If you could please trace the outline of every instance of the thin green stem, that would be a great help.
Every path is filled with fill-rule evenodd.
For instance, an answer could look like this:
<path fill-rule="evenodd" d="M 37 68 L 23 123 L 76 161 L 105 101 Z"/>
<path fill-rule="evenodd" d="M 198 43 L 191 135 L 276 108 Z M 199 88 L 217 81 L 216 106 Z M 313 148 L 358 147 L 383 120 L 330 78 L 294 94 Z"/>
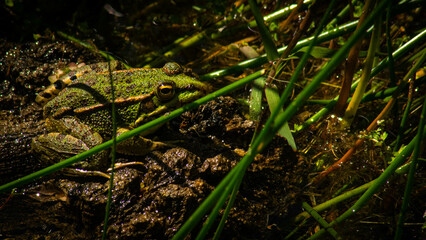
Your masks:
<path fill-rule="evenodd" d="M 355 116 L 362 98 L 364 94 L 371 76 L 370 75 L 372 69 L 376 51 L 379 45 L 380 41 L 381 27 L 380 29 L 381 23 L 381 17 L 378 17 L 375 22 L 372 36 L 371 38 L 367 56 L 362 73 L 361 78 L 353 96 L 346 110 L 341 124 L 342 124 L 343 128 L 346 128 L 350 126 Z"/>
<path fill-rule="evenodd" d="M 267 28 L 264 22 L 264 19 L 255 1 L 256 0 L 249 0 L 250 7 L 255 19 L 260 32 L 267 56 L 268 60 L 271 61 L 278 58 L 279 56 L 277 49 Z"/>
<path fill-rule="evenodd" d="M 309 214 L 324 228 L 325 228 L 330 235 L 334 238 L 337 239 L 338 234 L 337 233 L 333 228 L 330 228 L 328 223 L 314 210 L 308 203 L 304 202 L 303 201 L 302 206 L 306 211 Z"/>
<path fill-rule="evenodd" d="M 216 203 L 221 196 L 230 194 L 228 186 L 234 186 L 238 179 L 237 176 L 244 173 L 246 164 L 240 163 L 235 167 L 226 175 L 215 189 L 201 204 L 173 237 L 172 239 L 184 239 L 187 235 L 195 226 L 205 215 L 210 208 Z"/>
<path fill-rule="evenodd" d="M 214 240 L 218 240 L 224 227 L 230 211 L 235 201 L 239 188 L 240 187 L 235 186 L 232 192 L 226 208 L 224 212 L 220 222 L 217 228 L 213 237 Z M 237 185 L 239 186 L 239 184 Z"/>
<path fill-rule="evenodd" d="M 387 46 L 387 50 L 389 62 L 389 66 L 390 78 L 391 86 L 396 86 L 396 79 L 394 67 L 394 60 L 392 54 L 392 41 L 390 33 L 390 19 L 392 8 L 392 2 L 389 2 L 389 4 L 387 8 L 386 17 L 386 32 Z"/>
<path fill-rule="evenodd" d="M 334 26 L 338 24 L 343 18 L 345 16 L 349 13 L 350 8 L 350 4 L 346 5 L 337 15 L 328 25 L 329 26 Z M 352 1 L 352 5 L 354 2 L 356 1 Z"/>
<path fill-rule="evenodd" d="M 412 190 L 412 188 L 414 181 L 414 175 L 415 173 L 422 142 L 422 134 L 424 129 L 426 114 L 426 97 L 424 101 L 418 129 L 417 138 L 411 160 L 409 172 L 407 177 L 406 188 L 405 187 L 403 202 L 401 207 L 400 214 L 397 225 L 396 233 L 394 239 L 397 240 L 401 239 L 403 230 L 403 226 L 410 199 L 410 195 Z"/>
<path fill-rule="evenodd" d="M 227 193 L 231 191 L 232 185 L 228 185 L 225 189 L 225 190 L 220 197 L 217 202 L 215 206 L 212 210 L 210 214 L 202 228 L 196 238 L 196 240 L 200 240 L 204 239 L 219 214 L 220 210 L 224 204 L 229 195 Z"/>
<path fill-rule="evenodd" d="M 325 202 L 315 206 L 313 209 L 318 212 L 321 212 L 329 208 L 338 204 L 339 203 L 349 199 L 366 191 L 373 184 L 375 180 L 374 180 L 365 184 L 354 189 L 344 193 L 336 197 Z M 309 217 L 309 214 L 306 212 L 302 212 L 296 216 L 294 221 L 297 223 Z"/>
<path fill-rule="evenodd" d="M 400 125 L 398 130 L 398 134 L 396 140 L 395 139 L 394 151 L 395 151 L 400 147 L 401 143 L 400 143 L 402 138 L 404 135 L 404 130 L 406 127 L 413 99 L 412 98 L 412 90 L 414 89 L 410 89 L 408 95 L 407 103 L 403 113 Z"/>
<path fill-rule="evenodd" d="M 262 109 L 263 91 L 265 84 L 265 77 L 261 77 L 255 80 L 254 79 L 251 89 L 251 91 L 249 103 L 249 111 L 250 119 L 254 121 L 258 121 L 261 119 Z"/>
<path fill-rule="evenodd" d="M 112 153 L 111 162 L 111 168 L 112 170 L 110 175 L 107 202 L 105 209 L 104 226 L 103 225 L 102 239 L 106 239 L 107 235 L 108 222 L 110 210 L 111 209 L 112 197 L 112 191 L 114 179 L 114 168 L 116 157 L 116 147 L 117 143 L 116 139 L 117 131 L 117 124 L 116 111 L 115 96 L 114 79 L 113 79 L 111 67 L 109 59 L 107 59 L 108 61 L 108 66 L 110 82 L 111 89 L 112 109 L 112 125 L 113 129 L 112 138 L 112 150 L 111 155 Z"/>

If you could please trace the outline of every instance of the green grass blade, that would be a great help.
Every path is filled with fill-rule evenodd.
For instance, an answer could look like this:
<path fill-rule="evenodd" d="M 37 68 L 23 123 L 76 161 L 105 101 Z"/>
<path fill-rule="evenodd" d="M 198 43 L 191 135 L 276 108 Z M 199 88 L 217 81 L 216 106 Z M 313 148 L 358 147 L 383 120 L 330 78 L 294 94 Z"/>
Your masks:
<path fill-rule="evenodd" d="M 337 51 L 336 49 L 332 49 L 324 47 L 316 46 L 315 45 L 309 55 L 315 58 L 331 58 Z M 308 47 L 304 47 L 294 53 L 294 55 L 299 56 L 303 54 L 303 53 L 307 51 Z"/>
<path fill-rule="evenodd" d="M 265 93 L 268 103 L 271 113 L 278 106 L 280 98 L 277 87 L 276 86 L 272 84 L 274 86 L 271 86 L 265 89 Z M 278 135 L 279 135 L 285 138 L 293 150 L 296 151 L 297 149 L 295 141 L 290 129 L 288 123 L 285 123 L 278 131 Z M 281 114 L 283 110 L 282 108 L 279 110 Z"/>
<path fill-rule="evenodd" d="M 249 104 L 249 113 L 250 119 L 254 121 L 258 121 L 261 119 L 262 107 L 263 91 L 265 83 L 266 78 L 265 77 L 261 77 L 255 80 L 254 79 L 251 89 Z"/>
<path fill-rule="evenodd" d="M 411 193 L 414 182 L 415 173 L 419 155 L 421 150 L 422 138 L 422 134 L 424 129 L 426 114 L 426 96 L 424 100 L 422 112 L 420 118 L 416 140 L 411 160 L 409 172 L 407 178 L 406 187 L 404 193 L 403 202 L 401 207 L 400 214 L 397 225 L 395 236 L 395 240 L 401 239 L 403 230 L 403 226 L 406 213 L 409 203 Z"/>
<path fill-rule="evenodd" d="M 410 111 L 412 103 L 412 98 L 411 94 L 409 94 L 405 108 L 404 112 L 403 112 L 401 121 L 399 127 L 397 137 L 395 141 L 394 150 L 394 151 L 398 151 L 397 150 L 401 145 L 400 141 L 404 135 L 404 131 L 407 125 L 408 118 Z"/>
<path fill-rule="evenodd" d="M 272 61 L 276 59 L 280 57 L 279 56 L 277 49 L 267 28 L 264 22 L 264 19 L 255 1 L 256 0 L 249 0 L 249 4 L 252 12 L 255 18 L 260 34 L 262 38 L 263 45 L 264 45 L 268 60 Z"/>
<path fill-rule="evenodd" d="M 376 20 L 371 38 L 367 56 L 366 61 L 363 68 L 361 78 L 352 98 L 346 110 L 343 118 L 340 125 L 344 128 L 348 128 L 351 124 L 355 116 L 362 98 L 364 94 L 371 76 L 371 71 L 373 67 L 373 63 L 375 58 L 375 54 L 378 48 L 380 43 L 381 27 L 381 15 Z"/>
<path fill-rule="evenodd" d="M 338 239 L 338 235 L 336 231 L 332 228 L 329 228 L 329 225 L 308 203 L 304 202 L 303 201 L 302 206 L 306 211 L 308 213 L 331 235 L 334 239 Z"/>
<path fill-rule="evenodd" d="M 271 108 L 271 112 L 276 111 L 271 117 L 272 119 L 274 115 L 281 115 L 283 112 L 282 108 L 285 103 L 289 97 L 293 89 L 294 85 L 297 80 L 311 53 L 320 32 L 325 24 L 328 14 L 331 10 L 335 3 L 334 0 L 330 2 L 326 12 L 321 20 L 317 29 L 315 32 L 313 40 L 307 48 L 299 63 L 291 77 L 289 82 L 286 87 L 280 99 L 277 91 L 271 87 L 266 89 L 266 94 L 270 108 Z M 296 151 L 296 145 L 293 137 L 290 130 L 287 122 L 278 123 L 274 122 L 281 127 L 273 132 L 278 131 L 282 136 L 286 138 L 291 147 Z"/>
<path fill-rule="evenodd" d="M 228 197 L 228 193 L 231 192 L 232 185 L 231 184 L 226 187 L 224 192 L 221 195 L 215 206 L 212 210 L 205 223 L 196 238 L 196 240 L 200 240 L 204 239 L 219 214 L 220 210 L 225 203 L 225 202 Z M 198 223 L 193 223 L 196 224 Z"/>
<path fill-rule="evenodd" d="M 238 179 L 238 176 L 243 174 L 245 170 L 245 165 L 240 163 L 236 166 L 226 175 L 215 189 L 201 204 L 179 230 L 172 239 L 178 240 L 179 239 L 184 239 L 187 235 L 190 232 L 213 206 L 220 197 L 224 195 L 228 195 L 230 188 L 227 186 L 234 186 Z"/>
<path fill-rule="evenodd" d="M 236 186 L 234 186 L 234 187 L 229 200 L 226 208 L 224 212 L 221 220 L 217 228 L 213 237 L 213 240 L 217 240 L 221 238 L 220 237 L 222 231 L 224 227 L 230 211 L 235 201 L 238 191 L 239 187 Z M 239 184 L 237 185 L 239 186 Z"/>
<path fill-rule="evenodd" d="M 336 25 L 349 13 L 351 5 L 349 4 L 339 12 L 335 18 L 331 21 L 330 22 L 327 26 L 327 27 L 330 26 L 334 26 Z M 353 5 L 355 1 L 352 1 L 352 3 Z"/>
<path fill-rule="evenodd" d="M 394 60 L 392 54 L 392 41 L 390 31 L 390 26 L 391 24 L 390 19 L 392 7 L 392 3 L 390 2 L 387 8 L 386 17 L 386 33 L 387 47 L 387 51 L 389 63 L 390 78 L 391 86 L 396 86 L 396 79 L 394 67 Z"/>
<path fill-rule="evenodd" d="M 295 8 L 296 8 L 297 4 L 291 4 L 290 6 L 283 8 L 275 12 L 268 15 L 264 16 L 263 20 L 268 23 L 276 20 L 286 16 Z M 257 26 L 257 24 L 256 20 L 252 20 L 254 21 L 249 22 L 248 26 L 249 28 L 253 28 Z M 303 3 L 305 6 L 312 3 L 312 0 L 305 0 Z"/>
<path fill-rule="evenodd" d="M 114 168 L 116 157 L 116 149 L 117 141 L 116 143 L 117 127 L 117 123 L 115 97 L 114 79 L 113 79 L 111 67 L 109 59 L 107 59 L 108 61 L 108 70 L 110 82 L 111 90 L 111 96 L 112 102 L 111 106 L 112 116 L 112 126 L 113 130 L 112 135 L 112 148 L 111 155 L 112 153 L 111 162 L 111 168 L 112 170 L 110 175 L 108 192 L 107 199 L 107 203 L 105 208 L 104 227 L 103 225 L 102 239 L 106 239 L 107 235 L 108 222 L 110 210 L 111 209 L 112 197 L 112 193 L 114 178 Z"/>

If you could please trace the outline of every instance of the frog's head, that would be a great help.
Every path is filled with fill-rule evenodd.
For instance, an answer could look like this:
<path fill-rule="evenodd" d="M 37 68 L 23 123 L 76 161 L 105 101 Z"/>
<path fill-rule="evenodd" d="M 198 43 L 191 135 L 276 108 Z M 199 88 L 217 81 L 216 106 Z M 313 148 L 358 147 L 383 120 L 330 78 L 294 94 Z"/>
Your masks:
<path fill-rule="evenodd" d="M 172 62 L 173 63 L 166 63 L 162 70 L 164 74 L 162 81 L 156 86 L 155 93 L 158 100 L 164 105 L 172 106 L 178 107 L 195 100 L 205 95 L 210 90 L 210 86 L 206 83 L 200 82 L 196 76 L 190 72 L 184 71 L 180 65 L 176 63 Z"/>

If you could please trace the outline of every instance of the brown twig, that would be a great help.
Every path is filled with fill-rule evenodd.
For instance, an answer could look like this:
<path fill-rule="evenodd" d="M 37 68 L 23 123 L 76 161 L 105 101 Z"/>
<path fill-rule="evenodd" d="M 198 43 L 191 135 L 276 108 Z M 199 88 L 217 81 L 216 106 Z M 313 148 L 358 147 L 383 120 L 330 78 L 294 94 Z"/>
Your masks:
<path fill-rule="evenodd" d="M 351 49 L 345 63 L 345 71 L 344 76 L 339 94 L 339 97 L 334 109 L 334 113 L 338 116 L 343 116 L 346 104 L 349 97 L 351 85 L 355 71 L 358 65 L 358 58 L 361 46 L 362 40 L 361 38 Z M 357 26 L 357 30 L 361 26 L 371 11 L 374 4 L 374 0 L 366 0 L 365 4 Z"/>
<path fill-rule="evenodd" d="M 319 175 L 313 179 L 311 183 L 313 184 L 317 184 L 323 180 L 325 176 L 326 176 L 333 171 L 341 167 L 346 161 L 350 159 L 353 154 L 361 147 L 365 140 L 366 139 L 358 139 L 352 147 L 353 148 L 349 149 L 341 159 L 325 170 Z M 375 129 L 378 125 L 379 120 L 382 120 L 386 114 L 387 115 L 390 112 L 396 100 L 396 97 L 392 97 L 385 107 L 384 108 L 380 113 L 370 124 L 366 129 L 367 133 L 368 133 Z"/>
<path fill-rule="evenodd" d="M 267 86 L 272 83 L 272 81 L 275 77 L 277 75 L 277 71 L 280 66 L 284 60 L 284 59 L 288 57 L 292 50 L 300 39 L 302 35 L 308 28 L 312 21 L 311 14 L 312 5 L 306 12 L 306 14 L 304 18 L 299 26 L 294 33 L 292 39 L 283 53 L 280 57 L 279 61 L 276 63 L 269 73 L 266 82 Z M 288 22 L 292 15 L 293 14 L 297 13 L 298 8 L 296 7 L 292 12 L 290 15 L 283 23 Z M 300 1 L 298 2 L 302 2 L 304 1 Z"/>
<path fill-rule="evenodd" d="M 292 11 L 286 19 L 285 21 L 284 21 L 279 24 L 279 30 L 281 31 L 285 30 L 284 29 L 297 14 L 302 6 L 303 6 L 303 0 L 299 0 L 297 3 L 297 5 Z"/>

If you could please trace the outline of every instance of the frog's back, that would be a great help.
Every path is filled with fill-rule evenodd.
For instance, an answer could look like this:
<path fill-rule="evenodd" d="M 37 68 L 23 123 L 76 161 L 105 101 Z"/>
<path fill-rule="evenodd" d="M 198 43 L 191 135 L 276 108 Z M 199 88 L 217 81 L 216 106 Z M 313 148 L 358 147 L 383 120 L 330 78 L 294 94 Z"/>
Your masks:
<path fill-rule="evenodd" d="M 59 110 L 64 108 L 73 109 L 84 107 L 89 107 L 95 105 L 111 102 L 112 93 L 111 92 L 110 77 L 109 73 L 91 73 L 82 76 L 75 80 L 44 106 L 44 116 L 47 117 L 51 116 Z M 149 94 L 161 80 L 161 71 L 154 69 L 132 69 L 112 72 L 112 76 L 114 80 L 115 96 L 118 98 L 125 99 L 133 96 L 137 96 Z"/>
<path fill-rule="evenodd" d="M 70 114 L 73 115 L 77 114 L 93 115 L 93 113 L 106 112 L 110 111 L 110 103 L 112 102 L 111 77 L 114 83 L 116 102 L 124 115 L 128 115 L 133 117 L 126 116 L 125 122 L 129 122 L 139 114 L 149 112 L 161 105 L 165 105 L 168 108 L 172 109 L 202 96 L 207 89 L 207 86 L 192 75 L 185 73 L 179 65 L 175 63 L 168 63 L 161 69 L 136 69 L 113 71 L 111 75 L 107 72 L 96 73 L 92 72 L 80 76 L 75 79 L 53 99 L 44 106 L 44 117 L 59 117 Z"/>

